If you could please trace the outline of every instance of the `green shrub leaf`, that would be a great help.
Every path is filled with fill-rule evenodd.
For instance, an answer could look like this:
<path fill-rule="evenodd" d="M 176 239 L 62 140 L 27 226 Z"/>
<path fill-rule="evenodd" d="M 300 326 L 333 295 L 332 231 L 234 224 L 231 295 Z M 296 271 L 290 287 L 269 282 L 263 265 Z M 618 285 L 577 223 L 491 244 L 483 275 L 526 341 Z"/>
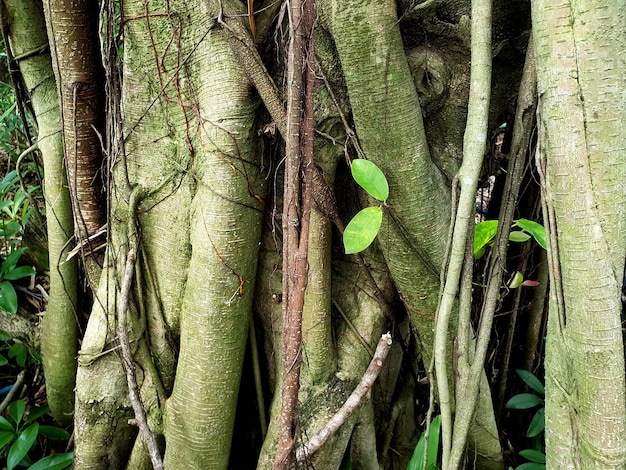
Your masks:
<path fill-rule="evenodd" d="M 544 453 L 533 449 L 520 450 L 519 455 L 527 460 L 538 463 L 546 463 L 546 457 Z"/>
<path fill-rule="evenodd" d="M 49 412 L 49 407 L 47 405 L 43 405 L 38 407 L 31 410 L 25 420 L 26 424 L 34 421 L 43 416 L 47 413 Z M 40 431 L 41 433 L 41 428 L 45 427 L 43 426 L 40 427 Z"/>
<path fill-rule="evenodd" d="M 540 394 L 545 395 L 545 391 L 544 387 L 538 378 L 530 372 L 522 369 L 516 369 L 517 374 L 529 387 Z"/>
<path fill-rule="evenodd" d="M 352 162 L 351 169 L 352 175 L 355 181 L 366 191 L 373 197 L 383 202 L 387 200 L 389 193 L 389 188 L 387 180 L 382 171 L 373 163 L 364 159 L 354 159 Z"/>
<path fill-rule="evenodd" d="M 542 248 L 547 249 L 546 240 L 546 236 L 544 226 L 536 222 L 522 218 L 515 221 L 514 225 L 530 233 L 537 242 Z"/>
<path fill-rule="evenodd" d="M 474 258 L 479 259 L 484 252 L 484 248 L 490 243 L 496 234 L 498 226 L 498 220 L 487 220 L 479 223 L 475 225 L 474 238 Z"/>
<path fill-rule="evenodd" d="M 526 435 L 528 437 L 534 437 L 538 435 L 545 430 L 545 407 L 541 407 L 535 414 L 529 425 Z"/>
<path fill-rule="evenodd" d="M 8 470 L 11 470 L 19 464 L 34 444 L 38 434 L 39 423 L 34 423 L 27 427 L 18 437 L 11 447 L 7 457 L 7 464 Z"/>
<path fill-rule="evenodd" d="M 17 297 L 15 290 L 12 284 L 8 281 L 0 282 L 0 307 L 6 311 L 12 314 L 16 314 L 18 306 Z"/>
<path fill-rule="evenodd" d="M 357 213 L 347 226 L 344 232 L 343 238 L 344 246 L 346 254 L 352 254 L 360 252 L 366 249 L 372 242 L 376 236 L 382 223 L 382 209 L 379 207 L 368 207 Z"/>
<path fill-rule="evenodd" d="M 22 266 L 11 270 L 5 275 L 5 279 L 10 280 L 15 280 L 34 275 L 36 273 L 35 269 L 31 266 Z"/>
<path fill-rule="evenodd" d="M 437 469 L 437 459 L 439 444 L 441 421 L 441 416 L 439 415 L 433 419 L 431 425 L 428 445 L 427 458 L 426 470 L 433 470 Z M 410 461 L 407 467 L 407 470 L 422 470 L 423 468 L 425 437 L 423 432 L 415 448 Z"/>
<path fill-rule="evenodd" d="M 546 469 L 546 465 L 544 464 L 529 462 L 518 466 L 515 470 L 544 470 Z"/>
<path fill-rule="evenodd" d="M 40 460 L 36 462 L 36 463 L 29 467 L 29 470 L 61 470 L 66 468 L 72 464 L 74 456 L 73 452 L 68 453 L 63 453 L 59 454 L 51 455 Z"/>
<path fill-rule="evenodd" d="M 511 231 L 509 235 L 509 240 L 513 242 L 521 243 L 525 242 L 531 238 L 531 237 L 528 233 L 521 231 Z"/>
<path fill-rule="evenodd" d="M 506 403 L 505 407 L 508 409 L 527 409 L 532 408 L 544 402 L 542 399 L 536 395 L 527 393 L 523 393 L 514 396 Z"/>
<path fill-rule="evenodd" d="M 24 415 L 25 409 L 25 402 L 22 400 L 16 400 L 9 405 L 9 412 L 10 416 L 13 420 L 16 425 L 19 425 Z"/>
<path fill-rule="evenodd" d="M 16 437 L 14 433 L 15 432 L 2 430 L 0 432 L 0 451 L 8 444 L 12 442 L 15 438 Z M 0 455 L 5 454 L 2 452 L 0 452 Z"/>
<path fill-rule="evenodd" d="M 70 438 L 70 434 L 64 429 L 56 426 L 41 425 L 39 429 L 39 433 L 53 440 L 67 440 Z"/>
<path fill-rule="evenodd" d="M 1 416 L 0 417 L 0 431 L 8 431 L 13 432 L 14 430 L 14 426 L 5 418 Z"/>

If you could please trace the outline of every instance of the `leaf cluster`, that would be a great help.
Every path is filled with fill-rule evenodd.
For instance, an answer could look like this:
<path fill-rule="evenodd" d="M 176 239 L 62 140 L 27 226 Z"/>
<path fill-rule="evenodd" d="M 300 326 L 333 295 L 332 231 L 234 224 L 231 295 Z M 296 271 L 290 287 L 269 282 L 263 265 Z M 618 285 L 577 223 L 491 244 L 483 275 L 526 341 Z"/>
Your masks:
<path fill-rule="evenodd" d="M 16 400 L 9 405 L 9 412 L 8 419 L 0 415 L 0 456 L 7 456 L 7 469 L 12 470 L 17 467 L 27 467 L 31 470 L 60 470 L 68 467 L 73 462 L 73 453 L 61 453 L 48 456 L 41 459 L 34 463 L 30 461 L 28 454 L 33 447 L 38 437 L 43 436 L 53 440 L 68 440 L 70 436 L 68 432 L 58 427 L 41 425 L 35 421 L 50 411 L 47 406 L 40 407 L 33 410 L 26 416 L 26 406 L 24 400 Z"/>

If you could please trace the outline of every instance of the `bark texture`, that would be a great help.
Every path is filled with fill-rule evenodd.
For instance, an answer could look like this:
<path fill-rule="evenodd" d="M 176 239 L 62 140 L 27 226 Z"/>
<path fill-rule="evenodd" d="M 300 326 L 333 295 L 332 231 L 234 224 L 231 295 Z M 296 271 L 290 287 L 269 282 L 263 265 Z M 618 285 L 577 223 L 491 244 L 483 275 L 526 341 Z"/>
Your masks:
<path fill-rule="evenodd" d="M 619 1 L 584 2 L 534 1 L 533 20 L 540 100 L 539 133 L 540 142 L 539 165 L 545 172 L 545 195 L 544 221 L 549 228 L 550 304 L 546 358 L 546 450 L 548 468 L 623 468 L 626 463 L 626 420 L 623 347 L 621 324 L 621 293 L 626 245 L 626 186 L 624 181 L 626 137 L 623 128 L 623 117 L 626 113 L 624 64 L 626 7 Z"/>

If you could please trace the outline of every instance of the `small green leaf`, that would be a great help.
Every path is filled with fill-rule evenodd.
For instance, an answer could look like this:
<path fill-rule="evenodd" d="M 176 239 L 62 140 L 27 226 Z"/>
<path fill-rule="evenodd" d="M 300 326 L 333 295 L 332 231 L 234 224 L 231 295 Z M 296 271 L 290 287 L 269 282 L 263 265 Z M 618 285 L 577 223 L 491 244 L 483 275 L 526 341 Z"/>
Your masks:
<path fill-rule="evenodd" d="M 546 469 L 546 465 L 532 462 L 528 463 L 525 463 L 518 466 L 515 470 L 544 470 Z"/>
<path fill-rule="evenodd" d="M 538 378 L 530 372 L 522 369 L 516 369 L 517 374 L 529 387 L 540 394 L 545 395 L 545 391 L 544 387 Z"/>
<path fill-rule="evenodd" d="M 9 271 L 5 276 L 5 279 L 10 280 L 15 280 L 34 275 L 36 273 L 35 269 L 31 266 L 21 266 Z"/>
<path fill-rule="evenodd" d="M 19 464 L 34 444 L 38 434 L 39 423 L 34 423 L 25 429 L 18 437 L 11 447 L 7 457 L 7 464 L 8 470 L 11 470 Z"/>
<path fill-rule="evenodd" d="M 541 407 L 535 414 L 529 425 L 526 435 L 528 437 L 534 437 L 538 435 L 545 430 L 545 407 Z"/>
<path fill-rule="evenodd" d="M 544 453 L 533 449 L 520 450 L 519 455 L 527 460 L 538 463 L 546 463 L 546 457 Z"/>
<path fill-rule="evenodd" d="M 357 213 L 347 226 L 344 232 L 343 238 L 344 246 L 346 254 L 352 254 L 360 252 L 366 249 L 372 242 L 376 236 L 382 223 L 382 209 L 379 207 L 368 207 Z"/>
<path fill-rule="evenodd" d="M 437 469 L 437 458 L 439 446 L 439 442 L 441 422 L 441 416 L 439 415 L 434 418 L 431 424 L 427 454 L 426 470 L 433 470 Z M 411 458 L 406 470 L 422 470 L 423 468 L 425 437 L 424 432 L 420 437 Z"/>
<path fill-rule="evenodd" d="M 353 159 L 351 166 L 351 170 L 354 180 L 366 191 L 373 197 L 385 203 L 389 195 L 389 188 L 387 180 L 382 171 L 373 163 L 364 159 Z"/>
<path fill-rule="evenodd" d="M 524 280 L 522 273 L 518 271 L 515 271 L 509 280 L 507 284 L 509 288 L 513 289 L 517 288 L 521 286 Z"/>
<path fill-rule="evenodd" d="M 24 415 L 25 409 L 25 402 L 22 400 L 16 400 L 9 405 L 9 414 L 12 419 L 16 425 L 19 425 Z"/>
<path fill-rule="evenodd" d="M 8 363 L 8 359 L 2 355 L 0 355 L 0 366 L 3 366 L 7 364 Z"/>
<path fill-rule="evenodd" d="M 528 233 L 521 231 L 511 231 L 509 235 L 509 240 L 513 242 L 521 243 L 525 242 L 531 238 L 531 237 Z"/>
<path fill-rule="evenodd" d="M 56 426 L 52 426 L 42 425 L 39 429 L 39 433 L 53 440 L 69 440 L 70 434 L 64 429 Z"/>
<path fill-rule="evenodd" d="M 8 354 L 10 358 L 15 358 L 17 363 L 21 367 L 25 367 L 28 351 L 26 346 L 21 343 L 17 342 L 10 347 Z"/>
<path fill-rule="evenodd" d="M 72 464 L 74 456 L 73 451 L 68 453 L 64 453 L 52 455 L 46 457 L 38 461 L 34 465 L 30 466 L 28 470 L 61 470 L 66 468 Z"/>
<path fill-rule="evenodd" d="M 4 281 L 0 283 L 0 307 L 6 311 L 12 314 L 16 314 L 18 308 L 17 295 L 13 286 L 10 282 Z"/>
<path fill-rule="evenodd" d="M 44 415 L 49 412 L 49 408 L 46 404 L 42 406 L 38 407 L 31 410 L 25 420 L 26 424 L 36 420 Z M 40 431 L 41 433 L 41 428 L 43 428 L 46 426 L 41 426 Z"/>
<path fill-rule="evenodd" d="M 2 449 L 10 443 L 16 438 L 15 434 L 11 431 L 12 432 L 1 430 L 3 431 L 0 431 L 0 455 L 6 454 L 3 452 L 1 452 Z"/>
<path fill-rule="evenodd" d="M 0 431 L 7 431 L 14 432 L 14 426 L 5 418 L 1 416 L 0 417 Z"/>
<path fill-rule="evenodd" d="M 515 221 L 514 225 L 530 233 L 537 242 L 542 248 L 547 249 L 545 228 L 540 224 L 536 222 L 522 218 Z"/>
<path fill-rule="evenodd" d="M 475 225 L 474 238 L 474 256 L 477 260 L 482 256 L 481 249 L 484 254 L 484 247 L 490 243 L 496 234 L 498 226 L 498 220 L 487 220 L 479 223 Z"/>
<path fill-rule="evenodd" d="M 523 393 L 514 396 L 506 403 L 505 407 L 508 409 L 528 409 L 543 403 L 542 399 L 536 395 L 527 393 Z"/>
<path fill-rule="evenodd" d="M 6 258 L 2 264 L 0 268 L 0 274 L 3 276 L 9 271 L 14 268 L 22 255 L 26 250 L 26 248 L 21 248 L 12 251 Z M 7 224 L 8 227 L 11 223 Z"/>

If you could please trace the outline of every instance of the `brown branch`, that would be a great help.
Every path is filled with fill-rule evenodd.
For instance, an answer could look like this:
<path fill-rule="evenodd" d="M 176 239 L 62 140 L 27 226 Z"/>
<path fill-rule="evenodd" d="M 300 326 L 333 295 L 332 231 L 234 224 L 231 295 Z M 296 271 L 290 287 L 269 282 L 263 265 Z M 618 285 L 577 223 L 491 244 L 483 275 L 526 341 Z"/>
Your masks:
<path fill-rule="evenodd" d="M 278 442 L 273 469 L 285 470 L 291 467 L 294 455 L 295 419 L 297 412 L 301 357 L 302 327 L 302 315 L 307 279 L 308 233 L 311 198 L 310 187 L 304 194 L 301 175 L 312 163 L 312 142 L 313 136 L 312 109 L 312 88 L 306 93 L 307 84 L 312 86 L 312 80 L 304 80 L 306 46 L 312 46 L 312 42 L 307 42 L 312 32 L 314 0 L 293 0 L 290 5 L 289 16 L 289 37 L 287 79 L 288 83 L 286 149 L 283 218 L 283 305 L 282 370 L 283 374 L 282 401 Z M 308 104 L 304 128 L 302 117 L 304 95 Z M 304 164 L 303 152 L 307 154 L 308 165 Z"/>
<path fill-rule="evenodd" d="M 130 291 L 134 275 L 136 260 L 137 231 L 134 221 L 134 214 L 139 196 L 139 190 L 135 189 L 131 194 L 129 206 L 131 210 L 131 217 L 129 243 L 130 247 L 127 255 L 125 268 L 121 285 L 118 307 L 118 334 L 122 355 L 122 364 L 126 374 L 129 392 L 129 397 L 136 417 L 128 423 L 138 426 L 141 435 L 147 446 L 154 470 L 163 470 L 163 463 L 155 436 L 148 426 L 146 413 L 142 402 L 135 372 L 135 364 L 131 350 L 128 334 L 128 324 L 127 319 Z"/>
<path fill-rule="evenodd" d="M 299 464 L 316 452 L 341 426 L 353 413 L 370 390 L 373 384 L 377 378 L 392 344 L 392 339 L 390 333 L 386 333 L 381 336 L 373 358 L 370 363 L 366 371 L 358 385 L 342 406 L 335 414 L 309 441 L 298 448 L 296 452 L 296 459 Z"/>

